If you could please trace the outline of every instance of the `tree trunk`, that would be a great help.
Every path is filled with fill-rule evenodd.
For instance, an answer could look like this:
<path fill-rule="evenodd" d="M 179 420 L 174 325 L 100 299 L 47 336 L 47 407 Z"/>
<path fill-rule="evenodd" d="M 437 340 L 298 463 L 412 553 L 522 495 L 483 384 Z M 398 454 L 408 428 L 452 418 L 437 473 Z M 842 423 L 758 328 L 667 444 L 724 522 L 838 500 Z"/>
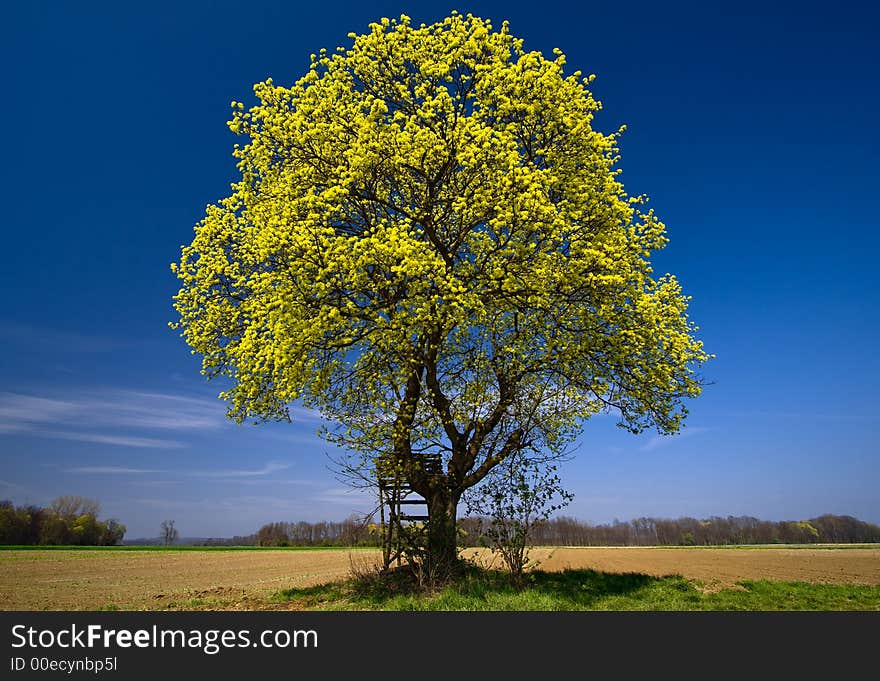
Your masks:
<path fill-rule="evenodd" d="M 451 575 L 457 563 L 457 507 L 461 492 L 455 493 L 444 486 L 433 489 L 426 499 L 428 503 L 428 528 L 426 566 L 430 578 L 442 580 Z"/>

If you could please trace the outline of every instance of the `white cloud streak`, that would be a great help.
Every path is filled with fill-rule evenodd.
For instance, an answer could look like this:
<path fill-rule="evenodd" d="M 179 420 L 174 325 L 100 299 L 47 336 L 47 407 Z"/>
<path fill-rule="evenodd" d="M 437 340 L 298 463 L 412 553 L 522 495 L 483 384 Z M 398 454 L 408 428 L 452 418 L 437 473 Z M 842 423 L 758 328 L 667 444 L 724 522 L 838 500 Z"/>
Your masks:
<path fill-rule="evenodd" d="M 265 476 L 278 471 L 288 469 L 291 465 L 278 462 L 269 462 L 260 469 L 254 470 L 227 470 L 213 471 L 193 472 L 191 475 L 216 478 L 247 478 Z"/>
<path fill-rule="evenodd" d="M 184 447 L 182 443 L 170 440 L 119 435 L 108 435 L 93 433 L 85 433 L 52 431 L 36 433 L 37 435 L 55 438 L 127 447 L 142 448 L 174 449 Z"/>
<path fill-rule="evenodd" d="M 333 423 L 333 421 L 325 418 L 318 411 L 299 406 L 289 408 L 291 421 L 295 422 L 318 423 Z"/>
<path fill-rule="evenodd" d="M 329 488 L 315 495 L 314 499 L 325 504 L 340 505 L 362 504 L 366 502 L 372 502 L 373 498 L 373 494 L 369 491 L 355 488 Z"/>
<path fill-rule="evenodd" d="M 0 392 L 0 433 L 32 428 L 36 425 L 79 425 L 84 422 L 101 427 L 154 428 L 170 430 L 203 429 L 216 427 L 226 423 L 224 406 L 221 401 L 167 394 L 122 390 L 107 390 L 100 393 L 91 392 L 72 398 L 61 399 L 6 392 Z"/>
<path fill-rule="evenodd" d="M 684 438 L 705 432 L 709 429 L 702 427 L 694 427 L 682 430 L 679 434 L 670 436 L 654 436 L 640 448 L 643 451 L 652 451 L 660 447 L 668 445 L 679 441 Z"/>
<path fill-rule="evenodd" d="M 122 466 L 83 466 L 66 469 L 67 473 L 90 474 L 119 474 L 128 475 L 151 474 L 172 474 L 177 476 L 219 479 L 234 479 L 241 483 L 275 483 L 282 484 L 315 485 L 315 481 L 290 479 L 278 480 L 265 477 L 277 472 L 289 469 L 291 464 L 279 462 L 268 462 L 262 468 L 256 469 L 230 470 L 207 470 L 173 471 L 165 469 L 146 469 Z"/>
<path fill-rule="evenodd" d="M 28 395 L 8 392 L 0 392 L 0 434 L 29 434 L 44 437 L 83 441 L 127 447 L 171 449 L 185 446 L 176 440 L 144 436 L 130 431 L 160 431 L 175 432 L 219 429 L 228 423 L 223 405 L 220 401 L 169 394 L 126 390 L 109 390 L 100 392 L 85 392 L 74 397 L 61 399 L 54 397 Z"/>
<path fill-rule="evenodd" d="M 77 405 L 71 402 L 9 393 L 0 393 L 0 433 L 12 433 L 31 430 L 39 424 L 64 422 L 73 417 L 77 409 Z"/>
<path fill-rule="evenodd" d="M 211 514 L 226 513 L 242 514 L 257 508 L 262 512 L 278 513 L 280 518 L 286 515 L 300 517 L 309 510 L 310 503 L 306 500 L 286 497 L 254 496 L 238 496 L 218 499 L 192 499 L 138 498 L 132 499 L 132 503 L 145 507 L 185 513 L 207 513 Z"/>

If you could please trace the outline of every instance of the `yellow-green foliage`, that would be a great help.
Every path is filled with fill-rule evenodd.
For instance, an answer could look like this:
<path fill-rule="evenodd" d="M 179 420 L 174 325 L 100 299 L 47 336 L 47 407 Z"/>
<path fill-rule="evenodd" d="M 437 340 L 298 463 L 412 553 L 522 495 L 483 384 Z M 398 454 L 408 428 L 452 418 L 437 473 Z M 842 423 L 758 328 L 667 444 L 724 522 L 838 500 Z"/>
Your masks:
<path fill-rule="evenodd" d="M 687 299 L 672 275 L 653 278 L 648 255 L 665 245 L 664 225 L 644 205 L 644 197 L 629 197 L 618 179 L 618 133 L 607 135 L 592 129 L 593 114 L 601 107 L 587 88 L 593 77 L 565 71 L 565 56 L 556 49 L 554 60 L 523 49 L 523 41 L 479 18 L 454 14 L 438 24 L 415 27 L 407 17 L 375 23 L 348 48 L 312 56 L 310 71 L 289 88 L 267 80 L 253 88 L 260 103 L 249 109 L 234 101 L 230 128 L 247 141 L 234 152 L 241 175 L 230 196 L 209 207 L 175 270 L 182 283 L 176 302 L 182 332 L 193 351 L 203 355 L 204 374 L 230 376 L 233 386 L 223 394 L 235 419 L 285 418 L 289 402 L 298 398 L 343 422 L 349 444 L 366 449 L 392 434 L 437 451 L 457 451 L 474 439 L 485 457 L 492 448 L 483 431 L 502 433 L 501 444 L 516 435 L 515 447 L 555 444 L 596 411 L 612 406 L 622 410 L 622 424 L 635 431 L 652 424 L 669 433 L 677 430 L 685 412 L 679 400 L 701 391 L 693 370 L 707 358 L 686 315 Z"/>

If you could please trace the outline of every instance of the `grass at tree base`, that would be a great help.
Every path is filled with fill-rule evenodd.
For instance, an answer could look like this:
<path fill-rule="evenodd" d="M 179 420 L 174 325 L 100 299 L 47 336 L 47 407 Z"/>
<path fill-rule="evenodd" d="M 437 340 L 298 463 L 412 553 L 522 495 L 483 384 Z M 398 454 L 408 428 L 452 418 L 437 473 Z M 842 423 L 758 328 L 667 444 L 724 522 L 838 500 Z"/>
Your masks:
<path fill-rule="evenodd" d="M 800 582 L 740 581 L 733 587 L 714 589 L 678 576 L 658 577 L 635 573 L 618 574 L 579 569 L 557 572 L 531 571 L 525 575 L 521 585 L 517 585 L 509 573 L 462 563 L 457 577 L 444 583 L 425 584 L 408 566 L 385 571 L 363 571 L 344 581 L 278 592 L 272 599 L 277 602 L 285 602 L 298 609 L 343 610 L 415 610 L 496 611 L 640 610 L 647 611 L 742 610 L 763 611 L 796 610 L 857 610 L 880 611 L 880 585 L 812 584 Z"/>

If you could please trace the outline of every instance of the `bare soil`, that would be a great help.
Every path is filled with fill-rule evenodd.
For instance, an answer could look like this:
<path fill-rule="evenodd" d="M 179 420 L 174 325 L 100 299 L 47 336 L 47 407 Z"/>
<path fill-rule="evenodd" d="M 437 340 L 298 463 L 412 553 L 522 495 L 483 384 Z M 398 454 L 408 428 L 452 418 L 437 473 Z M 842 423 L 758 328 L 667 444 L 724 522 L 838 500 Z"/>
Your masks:
<path fill-rule="evenodd" d="M 284 606 L 270 602 L 271 594 L 285 588 L 310 586 L 341 579 L 376 564 L 381 556 L 377 550 L 325 550 L 297 551 L 102 551 L 48 550 L 0 551 L 0 610 L 199 609 L 262 609 Z M 817 549 L 755 548 L 719 549 L 569 547 L 533 549 L 532 555 L 541 570 L 588 569 L 621 573 L 632 572 L 661 576 L 677 574 L 697 582 L 703 588 L 714 590 L 734 586 L 739 580 L 770 580 L 854 584 L 880 584 L 880 548 Z M 469 549 L 466 554 L 488 564 L 488 553 Z"/>
<path fill-rule="evenodd" d="M 737 582 L 764 580 L 835 584 L 880 584 L 880 549 L 854 549 L 710 548 L 572 547 L 534 549 L 530 555 L 542 570 L 557 571 L 572 568 L 618 573 L 634 572 L 656 576 L 680 575 L 713 590 L 735 586 Z"/>
<path fill-rule="evenodd" d="M 285 588 L 310 586 L 344 578 L 351 573 L 352 567 L 373 564 L 381 558 L 380 552 L 371 550 L 241 551 L 142 551 L 13 550 L 0 552 L 0 609 L 9 610 L 197 609 L 204 608 L 261 609 L 272 593 Z"/>

